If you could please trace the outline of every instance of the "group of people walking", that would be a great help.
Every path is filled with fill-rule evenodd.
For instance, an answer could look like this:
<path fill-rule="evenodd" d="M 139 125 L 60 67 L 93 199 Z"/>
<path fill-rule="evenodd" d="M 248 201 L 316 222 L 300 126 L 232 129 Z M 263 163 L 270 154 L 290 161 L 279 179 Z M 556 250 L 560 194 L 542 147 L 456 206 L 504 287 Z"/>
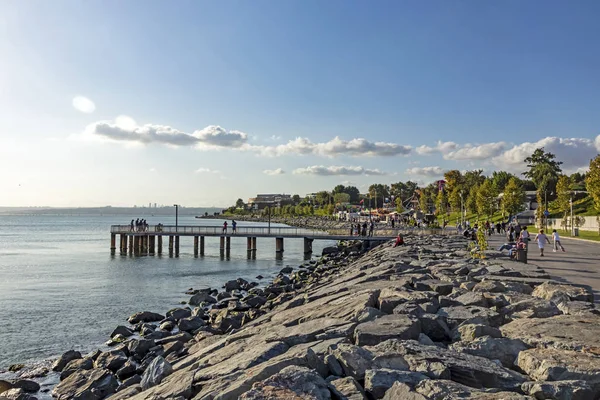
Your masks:
<path fill-rule="evenodd" d="M 237 222 L 234 220 L 231 221 L 232 233 L 234 233 L 235 234 L 237 230 Z M 228 225 L 227 221 L 224 221 L 222 228 L 222 232 L 226 234 L 228 229 Z"/>
<path fill-rule="evenodd" d="M 139 218 L 135 220 L 132 219 L 130 225 L 130 231 L 133 232 L 147 232 L 149 228 L 149 226 L 146 220 L 144 219 L 139 219 Z"/>
<path fill-rule="evenodd" d="M 350 226 L 350 232 L 349 232 L 351 236 L 367 236 L 372 237 L 374 234 L 374 222 L 371 220 L 368 225 L 367 222 L 363 222 L 362 226 L 360 223 L 352 224 Z"/>

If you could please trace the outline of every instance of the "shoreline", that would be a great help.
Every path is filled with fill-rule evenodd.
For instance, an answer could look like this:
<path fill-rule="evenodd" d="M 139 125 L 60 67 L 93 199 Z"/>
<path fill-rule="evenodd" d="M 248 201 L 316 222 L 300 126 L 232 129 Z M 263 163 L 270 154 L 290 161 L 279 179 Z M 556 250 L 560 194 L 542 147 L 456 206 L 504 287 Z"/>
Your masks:
<path fill-rule="evenodd" d="M 466 250 L 467 240 L 459 236 L 406 235 L 407 245 L 394 248 L 389 241 L 365 252 L 354 241 L 324 249 L 322 257 L 295 268 L 285 266 L 271 283 L 262 288 L 241 279 L 226 282 L 223 289 L 189 291 L 191 309 L 179 308 L 162 315 L 146 312 L 130 316 L 131 325 L 117 327 L 112 335 L 115 343 L 110 351 L 85 356 L 68 351 L 54 363 L 65 377 L 54 389 L 54 396 L 64 399 L 89 393 L 90 389 L 116 400 L 128 398 L 242 399 L 285 398 L 362 398 L 393 399 L 406 397 L 424 399 L 441 390 L 479 396 L 486 387 L 500 392 L 493 399 L 528 399 L 557 388 L 553 376 L 546 376 L 544 385 L 534 382 L 540 375 L 538 359 L 569 371 L 576 359 L 585 359 L 587 370 L 577 372 L 581 379 L 561 384 L 560 388 L 588 395 L 600 389 L 600 359 L 593 350 L 599 345 L 600 313 L 587 289 L 551 280 L 548 274 L 536 266 L 516 263 L 499 257 L 498 251 L 487 251 L 488 260 L 471 259 Z M 318 388 L 317 392 L 306 392 L 306 386 Z M 170 330 L 168 326 L 180 328 L 180 332 Z"/>

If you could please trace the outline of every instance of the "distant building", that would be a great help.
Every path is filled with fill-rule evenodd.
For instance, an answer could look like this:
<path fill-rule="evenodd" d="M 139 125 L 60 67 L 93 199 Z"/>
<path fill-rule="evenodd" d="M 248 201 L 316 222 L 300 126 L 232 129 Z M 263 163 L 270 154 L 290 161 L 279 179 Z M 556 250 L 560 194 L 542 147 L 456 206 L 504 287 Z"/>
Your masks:
<path fill-rule="evenodd" d="M 282 194 L 257 194 L 257 196 L 253 198 L 248 198 L 248 208 L 255 210 L 261 210 L 267 207 L 280 207 L 284 205 L 291 204 L 293 203 L 290 195 Z"/>

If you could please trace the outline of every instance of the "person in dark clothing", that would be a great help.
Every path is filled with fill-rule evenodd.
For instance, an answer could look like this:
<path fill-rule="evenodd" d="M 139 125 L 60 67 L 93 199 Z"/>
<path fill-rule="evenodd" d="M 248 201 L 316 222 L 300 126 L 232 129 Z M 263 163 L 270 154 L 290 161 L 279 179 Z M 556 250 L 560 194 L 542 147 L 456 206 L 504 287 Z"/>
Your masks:
<path fill-rule="evenodd" d="M 365 221 L 362 226 L 362 230 L 361 234 L 362 236 L 366 236 L 367 234 L 367 224 Z"/>
<path fill-rule="evenodd" d="M 373 236 L 374 228 L 374 224 L 372 220 L 369 225 L 369 232 L 368 236 L 372 237 Z"/>

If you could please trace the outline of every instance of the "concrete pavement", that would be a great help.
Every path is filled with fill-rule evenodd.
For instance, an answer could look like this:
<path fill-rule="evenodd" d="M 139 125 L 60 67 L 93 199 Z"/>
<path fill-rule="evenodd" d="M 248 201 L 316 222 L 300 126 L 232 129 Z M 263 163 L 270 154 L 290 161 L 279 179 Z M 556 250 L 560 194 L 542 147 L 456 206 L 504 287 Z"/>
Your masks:
<path fill-rule="evenodd" d="M 569 238 L 561 237 L 561 241 L 566 252 L 552 252 L 553 246 L 546 244 L 544 253 L 544 257 L 540 257 L 537 243 L 533 241 L 534 235 L 532 235 L 532 241 L 529 244 L 528 263 L 538 266 L 550 274 L 556 280 L 569 282 L 575 284 L 589 286 L 594 292 L 596 302 L 600 302 L 600 243 L 577 240 L 569 240 Z M 506 242 L 505 236 L 497 234 L 488 238 L 490 246 L 490 248 L 496 249 L 502 244 Z"/>

